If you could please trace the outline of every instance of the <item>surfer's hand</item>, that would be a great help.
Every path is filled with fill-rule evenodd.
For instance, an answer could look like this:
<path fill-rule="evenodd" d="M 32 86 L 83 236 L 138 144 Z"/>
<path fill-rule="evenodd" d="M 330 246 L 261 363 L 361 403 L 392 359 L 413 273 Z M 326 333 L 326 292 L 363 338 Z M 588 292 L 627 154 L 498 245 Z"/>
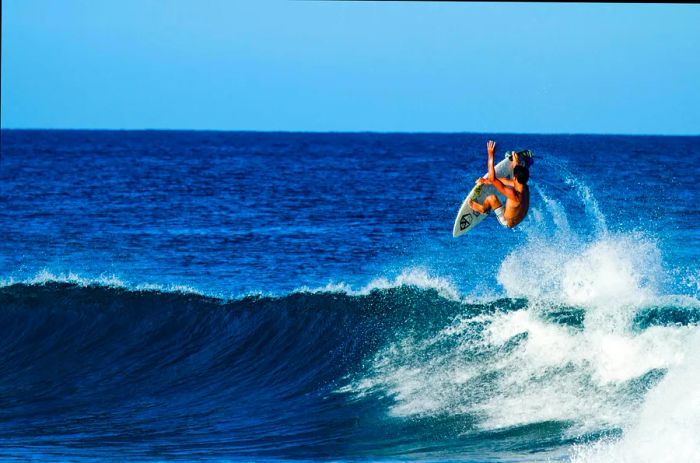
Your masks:
<path fill-rule="evenodd" d="M 479 185 L 487 184 L 489 183 L 488 179 L 481 177 L 476 180 L 476 184 Z"/>
<path fill-rule="evenodd" d="M 512 151 L 512 159 L 513 165 L 514 167 L 518 165 L 519 163 L 519 158 L 518 154 L 514 151 Z"/>
<path fill-rule="evenodd" d="M 494 155 L 495 150 L 496 146 L 496 142 L 492 140 L 489 140 L 487 143 L 487 151 L 489 155 Z"/>

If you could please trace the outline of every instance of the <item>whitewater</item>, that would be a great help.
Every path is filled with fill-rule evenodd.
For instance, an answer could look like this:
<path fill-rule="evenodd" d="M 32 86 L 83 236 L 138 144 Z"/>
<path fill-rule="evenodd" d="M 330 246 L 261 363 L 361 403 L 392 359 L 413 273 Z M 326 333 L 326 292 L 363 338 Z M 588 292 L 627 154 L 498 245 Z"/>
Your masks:
<path fill-rule="evenodd" d="M 491 302 L 488 314 L 466 311 L 430 334 L 412 334 L 389 344 L 375 355 L 367 374 L 342 390 L 361 395 L 379 390 L 395 399 L 388 412 L 396 416 L 478 416 L 476 428 L 492 432 L 545 423 L 566 423 L 564 435 L 574 442 L 567 455 L 572 462 L 649 461 L 700 461 L 700 397 L 698 393 L 700 342 L 700 301 L 694 297 L 663 293 L 664 273 L 660 253 L 652 240 L 638 233 L 608 233 L 603 215 L 590 192 L 581 185 L 596 236 L 585 241 L 573 234 L 560 204 L 538 191 L 553 226 L 553 235 L 541 235 L 542 223 L 529 223 L 527 244 L 508 255 L 497 272 L 506 297 Z M 454 298 L 456 291 L 450 285 L 413 270 L 395 281 L 433 288 L 445 297 Z M 578 443 L 583 436 L 596 436 L 593 444 Z M 542 210 L 534 210 L 539 222 L 546 221 Z M 516 300 L 523 300 L 522 305 L 513 307 Z"/>

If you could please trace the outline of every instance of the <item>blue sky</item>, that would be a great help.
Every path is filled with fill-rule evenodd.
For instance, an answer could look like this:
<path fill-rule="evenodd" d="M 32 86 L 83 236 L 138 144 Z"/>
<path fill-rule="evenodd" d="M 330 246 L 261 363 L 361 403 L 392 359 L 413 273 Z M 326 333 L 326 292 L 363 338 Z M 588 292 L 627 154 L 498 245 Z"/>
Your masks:
<path fill-rule="evenodd" d="M 700 134 L 700 7 L 693 5 L 446 3 L 188 0 L 50 1 L 8 0 L 2 1 L 2 128 L 153 128 L 245 130 L 386 131 Z"/>

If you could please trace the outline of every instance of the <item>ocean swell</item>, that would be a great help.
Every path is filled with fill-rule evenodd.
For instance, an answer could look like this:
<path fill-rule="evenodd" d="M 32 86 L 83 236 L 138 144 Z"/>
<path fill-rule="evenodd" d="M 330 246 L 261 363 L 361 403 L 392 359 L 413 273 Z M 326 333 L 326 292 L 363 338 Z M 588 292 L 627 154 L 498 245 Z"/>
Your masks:
<path fill-rule="evenodd" d="M 299 291 L 281 297 L 253 296 L 229 300 L 178 291 L 149 290 L 70 282 L 11 283 L 0 290 L 0 455 L 16 455 L 18 445 L 33 452 L 97 457 L 106 450 L 137 459 L 177 458 L 180 454 L 210 458 L 225 457 L 346 458 L 411 456 L 420 458 L 476 456 L 497 459 L 505 452 L 520 460 L 532 455 L 562 455 L 570 444 L 614 435 L 635 423 L 649 390 L 667 380 L 666 373 L 686 362 L 688 343 L 697 334 L 698 304 L 689 298 L 638 306 L 629 329 L 624 331 L 592 329 L 586 322 L 590 307 L 523 298 L 504 298 L 485 303 L 471 303 L 444 295 L 444 282 L 437 279 L 420 287 L 403 280 L 394 285 L 382 281 L 378 287 L 355 291 Z"/>

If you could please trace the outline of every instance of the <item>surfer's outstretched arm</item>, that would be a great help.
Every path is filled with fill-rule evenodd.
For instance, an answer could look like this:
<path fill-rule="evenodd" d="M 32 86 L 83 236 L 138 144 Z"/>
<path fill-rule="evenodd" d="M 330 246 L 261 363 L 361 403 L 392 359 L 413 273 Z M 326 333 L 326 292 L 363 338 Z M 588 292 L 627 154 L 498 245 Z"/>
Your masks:
<path fill-rule="evenodd" d="M 496 144 L 492 139 L 487 142 L 488 164 L 488 177 L 490 181 L 496 179 L 495 173 L 494 162 L 494 155 Z"/>

